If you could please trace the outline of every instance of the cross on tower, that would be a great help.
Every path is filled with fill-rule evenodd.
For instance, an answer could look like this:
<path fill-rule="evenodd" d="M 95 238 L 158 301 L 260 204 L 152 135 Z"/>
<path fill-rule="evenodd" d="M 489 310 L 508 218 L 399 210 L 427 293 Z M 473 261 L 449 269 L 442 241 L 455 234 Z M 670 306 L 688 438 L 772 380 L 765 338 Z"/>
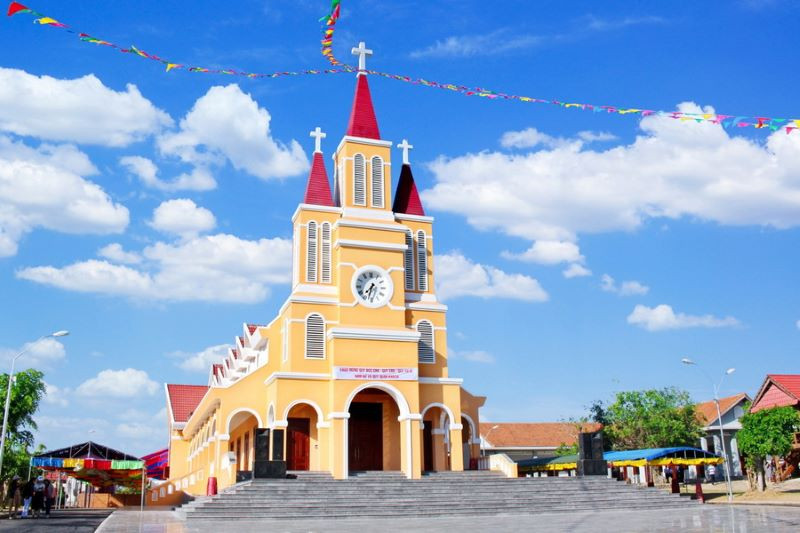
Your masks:
<path fill-rule="evenodd" d="M 321 153 L 321 140 L 327 136 L 322 131 L 320 127 L 316 127 L 313 131 L 310 132 L 310 136 L 315 138 L 315 152 Z"/>
<path fill-rule="evenodd" d="M 407 140 L 403 138 L 402 142 L 397 145 L 403 152 L 403 164 L 408 166 L 409 162 L 409 150 L 414 148 L 409 144 Z"/>
<path fill-rule="evenodd" d="M 365 42 L 360 42 L 358 47 L 352 48 L 351 53 L 355 55 L 359 56 L 359 60 L 358 65 L 359 75 L 366 70 L 366 56 L 371 56 L 374 52 L 371 50 L 366 48 Z"/>

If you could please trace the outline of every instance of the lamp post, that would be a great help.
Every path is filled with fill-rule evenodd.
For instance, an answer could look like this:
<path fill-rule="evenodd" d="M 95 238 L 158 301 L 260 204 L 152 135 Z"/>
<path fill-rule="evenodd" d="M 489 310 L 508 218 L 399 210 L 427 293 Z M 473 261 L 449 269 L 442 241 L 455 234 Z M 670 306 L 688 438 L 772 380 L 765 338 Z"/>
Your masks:
<path fill-rule="evenodd" d="M 12 358 L 11 369 L 8 379 L 7 396 L 6 394 L 2 431 L 0 434 L 0 475 L 1 477 L 4 455 L 4 448 L 6 437 L 10 400 L 14 375 L 14 371 L 16 360 L 29 351 L 34 346 L 41 341 L 47 338 L 63 337 L 70 333 L 65 330 L 60 330 L 53 333 L 43 336 L 28 344 L 28 346 Z"/>
<path fill-rule="evenodd" d="M 732 502 L 733 497 L 730 466 L 730 462 L 724 438 L 724 434 L 722 426 L 722 420 L 719 399 L 719 391 L 726 376 L 735 372 L 735 368 L 728 368 L 724 373 L 717 385 L 708 373 L 694 361 L 688 358 L 684 358 L 680 360 L 683 364 L 696 366 L 709 380 L 712 384 L 714 392 L 714 400 L 718 417 L 717 419 L 720 437 L 725 464 L 724 472 L 726 478 L 728 497 L 728 501 Z"/>
<path fill-rule="evenodd" d="M 500 426 L 498 425 L 493 425 L 489 430 L 486 435 L 481 438 L 481 456 L 485 458 L 485 443 L 488 438 L 489 434 L 495 429 L 496 429 Z"/>

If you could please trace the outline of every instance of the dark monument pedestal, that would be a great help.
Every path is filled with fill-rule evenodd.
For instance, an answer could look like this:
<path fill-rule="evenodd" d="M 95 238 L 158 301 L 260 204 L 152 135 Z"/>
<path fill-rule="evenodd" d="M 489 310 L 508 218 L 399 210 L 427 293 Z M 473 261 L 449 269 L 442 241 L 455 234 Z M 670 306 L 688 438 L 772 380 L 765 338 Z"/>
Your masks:
<path fill-rule="evenodd" d="M 273 479 L 284 478 L 286 477 L 286 461 L 256 460 L 254 464 L 254 478 L 258 479 L 261 478 Z"/>
<path fill-rule="evenodd" d="M 607 463 L 604 458 L 602 431 L 589 433 L 579 433 L 578 438 L 579 455 L 577 463 L 577 474 L 580 476 L 593 475 L 607 475 Z"/>

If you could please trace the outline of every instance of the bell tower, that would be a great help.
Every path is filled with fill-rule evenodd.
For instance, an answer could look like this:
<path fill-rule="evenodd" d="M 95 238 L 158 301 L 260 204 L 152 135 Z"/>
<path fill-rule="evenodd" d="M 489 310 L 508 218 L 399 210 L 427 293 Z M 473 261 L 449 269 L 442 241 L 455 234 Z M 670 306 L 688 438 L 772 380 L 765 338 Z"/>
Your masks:
<path fill-rule="evenodd" d="M 365 43 L 361 42 L 351 52 L 359 58 L 356 88 L 347 130 L 334 155 L 335 178 L 334 183 L 336 204 L 343 208 L 343 217 L 389 220 L 393 220 L 391 208 L 391 167 L 390 150 L 393 143 L 381 139 L 378 125 L 372 102 L 366 71 L 366 57 L 372 54 L 372 50 L 367 49 Z"/>

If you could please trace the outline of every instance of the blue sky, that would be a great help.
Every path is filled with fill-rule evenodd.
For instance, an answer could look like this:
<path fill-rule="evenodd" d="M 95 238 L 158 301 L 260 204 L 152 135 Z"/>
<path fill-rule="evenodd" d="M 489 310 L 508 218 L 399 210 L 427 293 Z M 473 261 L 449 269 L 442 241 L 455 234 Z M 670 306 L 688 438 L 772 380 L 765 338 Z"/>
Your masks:
<path fill-rule="evenodd" d="M 800 132 L 726 131 L 715 125 L 682 123 L 665 118 L 606 115 L 517 102 L 489 101 L 374 77 L 369 80 L 383 138 L 414 144 L 411 160 L 426 210 L 435 217 L 438 291 L 447 304 L 451 371 L 471 392 L 489 396 L 482 416 L 493 421 L 545 421 L 581 415 L 592 400 L 610 398 L 617 390 L 674 385 L 685 388 L 700 402 L 712 394 L 704 375 L 678 361 L 690 356 L 716 377 L 735 366 L 721 393 L 755 392 L 766 373 L 797 373 L 800 309 L 796 270 L 800 217 Z M 53 330 L 70 329 L 70 337 L 38 345 L 21 363 L 43 369 L 50 390 L 39 415 L 40 441 L 53 448 L 90 438 L 137 454 L 166 445 L 163 382 L 206 383 L 208 364 L 247 322 L 269 322 L 288 293 L 290 217 L 302 197 L 315 126 L 329 133 L 322 146 L 327 156 L 345 131 L 354 85 L 352 74 L 256 80 L 174 71 L 167 74 L 155 63 L 84 43 L 57 29 L 34 26 L 27 14 L 0 21 L 0 194 L 0 356 L 5 361 L 28 342 Z M 800 80 L 796 55 L 786 43 L 800 8 L 790 1 L 695 2 L 388 2 L 345 0 L 333 48 L 343 61 L 360 39 L 376 52 L 367 65 L 377 70 L 549 99 L 666 110 L 712 108 L 722 114 L 800 117 L 792 89 Z M 325 1 L 161 2 L 124 3 L 31 1 L 28 6 L 101 38 L 185 63 L 260 72 L 326 67 L 317 47 Z"/>

